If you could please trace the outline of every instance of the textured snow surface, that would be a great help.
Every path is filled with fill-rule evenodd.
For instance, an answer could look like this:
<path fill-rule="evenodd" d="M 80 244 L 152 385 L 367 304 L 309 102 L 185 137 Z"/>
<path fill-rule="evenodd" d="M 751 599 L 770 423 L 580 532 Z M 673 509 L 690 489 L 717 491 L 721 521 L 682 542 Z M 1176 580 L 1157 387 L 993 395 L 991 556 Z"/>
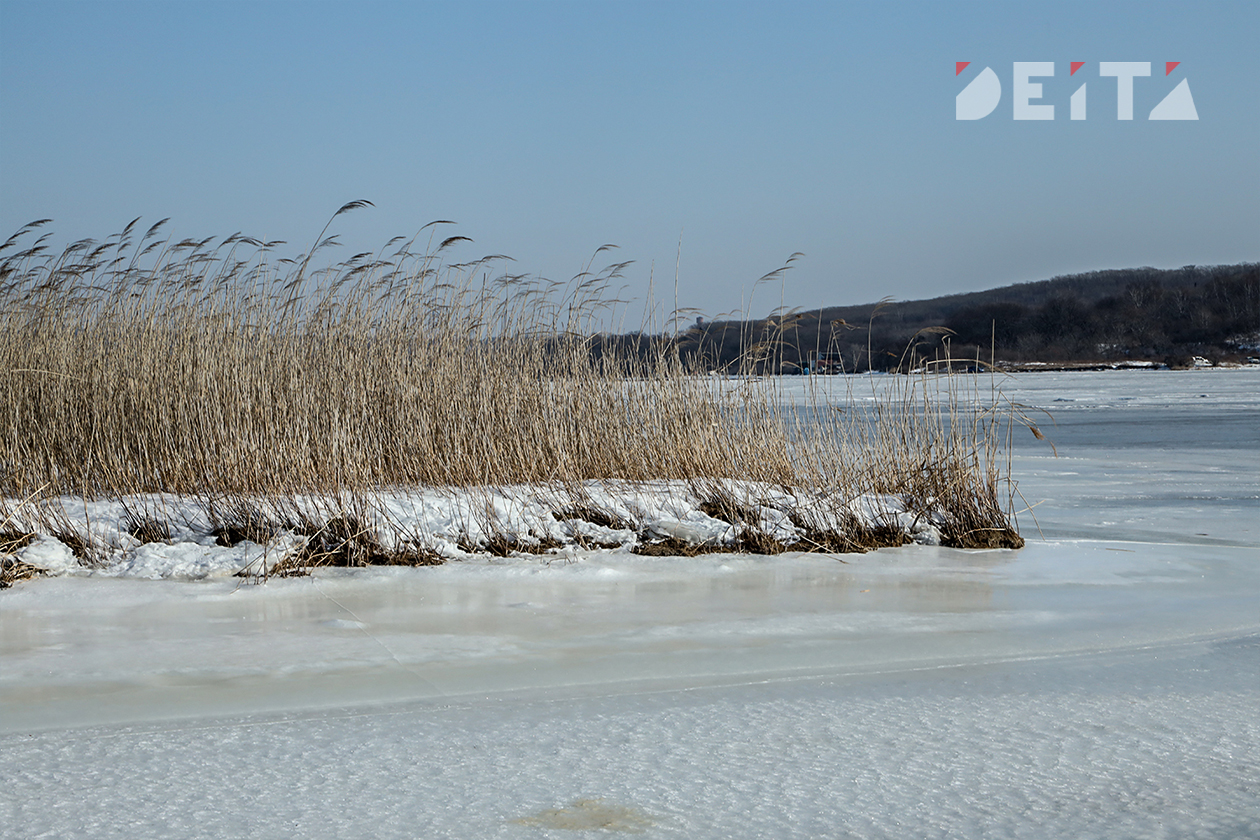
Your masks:
<path fill-rule="evenodd" d="M 1012 398 L 1053 412 L 1042 427 L 1059 449 L 1056 459 L 1029 435 L 1016 441 L 1015 473 L 1038 521 L 1020 517 L 1029 545 L 1021 551 L 965 552 L 918 544 L 836 559 L 814 555 L 647 558 L 614 551 L 411 569 L 334 570 L 253 587 L 220 577 L 183 581 L 72 575 L 28 581 L 0 595 L 0 838 L 356 837 L 907 837 L 1238 838 L 1260 833 L 1260 374 L 1206 371 L 1030 374 L 1006 385 Z M 881 388 L 875 377 L 837 381 Z M 30 547 L 56 558 L 55 544 Z"/>
<path fill-rule="evenodd" d="M 523 701 L 507 699 L 277 718 L 260 717 L 8 736 L 0 741 L 7 768 L 3 832 L 15 837 L 231 837 L 516 838 L 573 836 L 562 829 L 547 830 L 547 812 L 584 810 L 573 803 L 597 802 L 622 831 L 669 838 L 1252 837 L 1260 835 L 1260 717 L 1254 679 L 1260 666 L 1260 637 L 1240 641 L 1171 647 L 1122 658 L 1090 657 L 858 682 L 825 679 L 632 695 Z"/>

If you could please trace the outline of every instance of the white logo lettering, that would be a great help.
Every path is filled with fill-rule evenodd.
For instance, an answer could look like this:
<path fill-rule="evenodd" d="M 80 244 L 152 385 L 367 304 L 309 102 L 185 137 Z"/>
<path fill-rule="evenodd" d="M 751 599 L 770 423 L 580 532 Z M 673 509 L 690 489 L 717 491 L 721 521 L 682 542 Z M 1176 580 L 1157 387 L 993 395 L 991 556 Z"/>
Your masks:
<path fill-rule="evenodd" d="M 1034 102 L 1049 97 L 1043 92 L 1043 82 L 1032 82 L 1032 78 L 1054 78 L 1055 62 L 1014 62 L 1012 84 L 1013 120 L 1054 120 L 1055 104 Z M 978 120 L 987 117 L 997 108 L 1002 96 L 1002 85 L 993 69 L 987 66 L 956 95 L 956 120 Z M 1133 117 L 1135 77 L 1151 77 L 1151 62 L 1098 62 L 1098 76 L 1116 78 L 1117 120 L 1131 121 Z M 1148 120 L 1199 120 L 1198 114 L 1187 79 L 1183 78 L 1149 113 Z M 1071 95 L 1069 101 L 1070 120 L 1087 120 L 1087 84 L 1082 82 Z M 1074 76 L 1087 62 L 1071 61 L 1068 76 Z M 1165 76 L 1169 76 L 1182 62 L 1165 62 Z M 960 75 L 972 62 L 956 62 L 955 75 Z"/>
<path fill-rule="evenodd" d="M 1099 69 L 1100 76 L 1114 76 L 1117 80 L 1117 120 L 1132 120 L 1133 102 L 1133 80 L 1135 76 L 1150 76 L 1150 62 L 1100 62 Z"/>
<path fill-rule="evenodd" d="M 1149 120 L 1198 120 L 1197 111 L 1190 90 L 1187 79 L 1184 79 L 1158 104 L 1150 111 Z"/>
<path fill-rule="evenodd" d="M 1015 62 L 1013 84 L 1014 120 L 1054 120 L 1054 105 L 1031 105 L 1029 100 L 1042 98 L 1042 84 L 1029 82 L 1030 77 L 1052 77 L 1054 73 L 1054 62 Z"/>
<path fill-rule="evenodd" d="M 1070 120 L 1086 120 L 1086 84 L 1082 84 L 1078 90 L 1071 95 L 1070 104 Z"/>
<path fill-rule="evenodd" d="M 988 116 L 997 106 L 1001 97 L 1001 85 L 997 76 L 991 68 L 986 68 L 956 96 L 956 120 L 975 120 Z"/>

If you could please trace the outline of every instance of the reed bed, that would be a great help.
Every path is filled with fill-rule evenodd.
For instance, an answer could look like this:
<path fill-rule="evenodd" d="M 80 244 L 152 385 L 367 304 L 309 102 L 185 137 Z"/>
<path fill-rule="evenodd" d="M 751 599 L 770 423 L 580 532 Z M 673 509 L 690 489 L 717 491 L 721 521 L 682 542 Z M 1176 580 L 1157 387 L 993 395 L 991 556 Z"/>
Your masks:
<path fill-rule="evenodd" d="M 379 251 L 321 263 L 336 241 L 322 233 L 311 250 L 295 258 L 277 258 L 279 244 L 240 235 L 198 240 L 163 238 L 164 220 L 141 233 L 135 222 L 103 241 L 82 240 L 52 254 L 37 221 L 0 246 L 0 517 L 10 544 L 35 531 L 78 540 L 55 499 L 132 499 L 131 532 L 147 541 L 170 539 L 165 511 L 137 498 L 197 498 L 220 535 L 263 538 L 285 528 L 306 533 L 309 562 L 382 562 L 399 552 L 344 548 L 409 542 L 413 562 L 437 562 L 422 539 L 379 534 L 391 528 L 373 499 L 411 487 L 465 494 L 518 485 L 555 501 L 552 513 L 585 508 L 589 522 L 610 515 L 588 500 L 591 481 L 613 489 L 663 481 L 684 482 L 717 519 L 742 525 L 743 550 L 856 550 L 897 540 L 855 519 L 844 534 L 833 516 L 813 523 L 804 507 L 791 512 L 806 543 L 757 538 L 755 488 L 779 488 L 792 498 L 835 499 L 837 507 L 869 494 L 892 494 L 936 524 L 946 545 L 1015 547 L 1007 437 L 1014 418 L 993 394 L 957 387 L 958 374 L 910 379 L 882 395 L 874 413 L 847 412 L 822 394 L 805 406 L 785 403 L 774 378 L 698 376 L 680 361 L 671 336 L 642 331 L 611 353 L 598 328 L 621 315 L 610 291 L 628 264 L 618 262 L 560 284 L 510 273 L 511 260 L 498 254 L 462 263 L 449 256 L 470 246 L 436 222 L 409 239 L 395 238 Z M 82 546 L 83 557 L 99 561 L 109 548 Z M 505 551 L 524 544 L 519 534 L 508 534 Z M 352 201 L 336 215 L 366 205 Z"/>

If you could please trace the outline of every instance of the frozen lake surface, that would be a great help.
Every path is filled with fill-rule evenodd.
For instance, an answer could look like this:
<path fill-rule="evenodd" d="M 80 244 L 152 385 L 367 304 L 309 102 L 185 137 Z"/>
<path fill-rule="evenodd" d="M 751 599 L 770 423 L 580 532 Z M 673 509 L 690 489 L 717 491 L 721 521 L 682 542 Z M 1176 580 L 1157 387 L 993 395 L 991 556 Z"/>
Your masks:
<path fill-rule="evenodd" d="M 1059 457 L 1025 431 L 1017 440 L 1013 473 L 1033 512 L 1019 517 L 1028 546 L 1020 551 L 965 552 L 918 544 L 837 559 L 814 555 L 654 558 L 600 551 L 565 561 L 469 562 L 430 568 L 333 571 L 249 587 L 224 578 L 191 582 L 69 577 L 31 581 L 0 595 L 0 837 L 21 837 L 561 837 L 637 833 L 651 837 L 1258 837 L 1260 823 L 1260 370 L 1027 374 L 1003 384 L 1008 397 L 1052 413 L 1042 424 Z M 884 386 L 865 377 L 839 380 L 857 389 Z"/>

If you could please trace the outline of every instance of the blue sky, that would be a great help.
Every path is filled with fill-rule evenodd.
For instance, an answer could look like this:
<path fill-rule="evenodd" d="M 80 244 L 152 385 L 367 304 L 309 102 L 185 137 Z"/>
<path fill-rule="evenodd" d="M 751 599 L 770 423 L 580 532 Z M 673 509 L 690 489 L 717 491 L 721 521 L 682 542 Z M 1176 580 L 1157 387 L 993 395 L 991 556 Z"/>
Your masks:
<path fill-rule="evenodd" d="M 376 205 L 336 220 L 349 256 L 440 218 L 458 220 L 460 259 L 501 252 L 517 259 L 515 270 L 567 281 L 604 242 L 620 245 L 629 296 L 643 300 L 654 265 L 657 296 L 671 299 L 680 240 L 679 304 L 714 315 L 746 306 L 756 278 L 802 251 L 782 293 L 786 305 L 804 307 L 933 296 L 1099 268 L 1260 260 L 1260 7 L 1253 3 L 970 3 L 326 2 L 0 2 L 0 232 L 49 216 L 62 240 L 107 236 L 138 215 L 150 222 L 169 215 L 175 236 L 247 234 L 306 248 L 338 206 L 356 198 Z M 1039 80 L 1055 121 L 1012 120 L 1012 62 L 1054 61 L 1056 76 Z M 954 96 L 986 65 L 1004 86 L 998 109 L 980 121 L 955 120 Z M 1151 61 L 1152 76 L 1134 82 L 1134 121 L 1116 120 L 1116 82 L 1099 76 L 1099 61 Z M 1188 79 L 1200 120 L 1148 122 L 1147 113 L 1180 79 Z M 1087 121 L 1068 120 L 1068 99 L 1082 81 L 1089 86 Z M 757 315 L 778 304 L 782 290 L 761 288 L 749 308 Z M 1087 64 L 1069 79 L 1069 61 Z M 955 77 L 955 61 L 974 63 Z M 1166 77 L 1164 61 L 1183 62 Z"/>

